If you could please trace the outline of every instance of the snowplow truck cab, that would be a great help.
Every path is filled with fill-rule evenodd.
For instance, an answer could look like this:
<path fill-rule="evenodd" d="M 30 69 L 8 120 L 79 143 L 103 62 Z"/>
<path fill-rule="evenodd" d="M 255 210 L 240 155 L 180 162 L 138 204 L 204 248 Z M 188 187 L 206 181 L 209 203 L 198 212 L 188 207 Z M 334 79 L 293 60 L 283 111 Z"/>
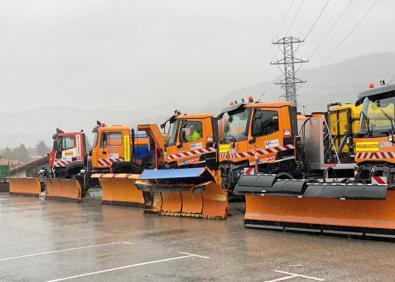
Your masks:
<path fill-rule="evenodd" d="M 53 146 L 51 151 L 49 155 L 50 168 L 52 168 L 52 172 L 54 177 L 61 177 L 70 178 L 80 173 L 81 169 L 83 169 L 86 164 L 87 156 L 89 152 L 89 143 L 87 137 L 83 131 L 79 132 L 64 132 L 58 128 L 55 135 L 54 133 L 53 137 Z"/>
<path fill-rule="evenodd" d="M 47 198 L 60 198 L 65 199 L 80 200 L 87 189 L 81 172 L 86 166 L 87 156 L 89 149 L 89 144 L 86 136 L 83 131 L 77 132 L 65 132 L 56 128 L 56 132 L 53 136 L 53 147 L 49 154 L 49 163 L 50 171 L 44 170 L 36 177 L 31 178 L 15 179 L 10 179 L 10 192 L 16 194 L 38 195 L 45 190 Z"/>
<path fill-rule="evenodd" d="M 167 215 L 188 216 L 210 218 L 225 218 L 227 214 L 227 193 L 221 189 L 221 180 L 220 173 L 217 169 L 218 165 L 216 150 L 216 144 L 218 140 L 217 121 L 212 114 L 204 114 L 184 115 L 178 114 L 171 117 L 168 121 L 161 125 L 162 129 L 168 127 L 167 137 L 162 144 L 162 156 L 157 169 L 145 169 L 136 183 L 138 188 L 146 194 L 145 212 Z M 159 127 L 151 126 L 151 132 L 159 132 Z M 139 129 L 149 129 L 149 125 L 142 125 Z M 155 144 L 161 144 L 159 139 Z"/>
<path fill-rule="evenodd" d="M 232 192 L 240 176 L 244 174 L 254 174 L 256 170 L 267 173 L 293 172 L 297 169 L 295 145 L 295 138 L 298 132 L 297 117 L 296 108 L 291 106 L 290 102 L 256 103 L 251 102 L 234 104 L 223 109 L 218 116 L 218 127 L 220 139 L 219 150 L 219 159 L 224 188 Z"/>
<path fill-rule="evenodd" d="M 192 115 L 178 115 L 175 120 L 171 122 L 167 139 L 164 145 L 164 159 L 167 168 L 187 167 L 200 166 L 204 166 L 208 163 L 210 165 L 216 163 L 216 151 L 214 144 L 217 139 L 217 123 L 212 114 L 196 114 Z"/>
<path fill-rule="evenodd" d="M 371 89 L 360 93 L 356 104 L 362 106 L 360 131 L 354 139 L 355 150 L 355 162 L 359 165 L 355 176 L 362 181 L 368 183 L 388 185 L 391 189 L 395 187 L 395 145 L 394 141 L 395 127 L 395 85 L 389 85 Z"/>
<path fill-rule="evenodd" d="M 385 184 L 391 181 L 393 176 L 393 168 L 392 155 L 395 148 L 392 144 L 395 94 L 395 86 L 390 85 L 375 89 L 371 89 L 360 94 L 355 107 L 362 105 L 361 113 L 360 128 L 354 139 L 348 139 L 349 144 L 355 148 L 350 157 L 355 157 L 355 163 L 342 163 L 338 155 L 337 162 L 328 163 L 325 155 L 332 153 L 333 139 L 328 147 L 322 137 L 327 135 L 326 119 L 319 120 L 316 115 L 309 116 L 299 127 L 299 132 L 295 141 L 296 163 L 300 168 L 300 174 L 294 174 L 289 171 L 279 171 L 273 174 L 267 174 L 261 171 L 253 175 L 241 176 L 235 188 L 235 192 L 246 196 L 245 226 L 250 227 L 257 227 L 273 229 L 305 230 L 318 232 L 376 236 L 395 236 L 395 195 L 391 185 Z M 292 177 L 285 179 L 283 172 L 291 173 Z"/>
<path fill-rule="evenodd" d="M 94 143 L 93 148 L 90 153 L 91 157 L 91 162 L 90 169 L 92 173 L 110 173 L 108 172 L 118 173 L 122 172 L 127 173 L 141 173 L 141 166 L 152 157 L 151 155 L 148 137 L 144 133 L 140 132 L 136 133 L 135 130 L 122 125 L 114 125 L 108 126 L 104 123 L 98 122 L 98 125 L 93 130 L 94 138 Z"/>
<path fill-rule="evenodd" d="M 149 139 L 146 133 L 142 132 L 135 132 L 135 130 L 122 125 L 116 125 L 108 126 L 98 121 L 96 126 L 93 131 L 94 135 L 94 147 L 91 152 L 91 157 L 90 174 L 92 179 L 98 179 L 102 190 L 102 203 L 106 204 L 136 206 L 140 207 L 143 206 L 144 200 L 142 192 L 137 189 L 134 183 L 143 169 L 152 162 L 153 154 Z"/>

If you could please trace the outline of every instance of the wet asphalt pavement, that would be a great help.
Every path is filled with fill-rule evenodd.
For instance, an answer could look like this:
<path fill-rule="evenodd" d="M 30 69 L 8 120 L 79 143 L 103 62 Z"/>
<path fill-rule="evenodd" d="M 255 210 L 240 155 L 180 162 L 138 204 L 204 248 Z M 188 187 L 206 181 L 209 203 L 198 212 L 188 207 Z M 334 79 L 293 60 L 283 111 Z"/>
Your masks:
<path fill-rule="evenodd" d="M 387 242 L 297 233 L 259 230 L 243 228 L 242 204 L 231 204 L 233 216 L 224 221 L 172 217 L 144 214 L 141 209 L 128 207 L 104 206 L 96 199 L 90 199 L 80 204 L 69 202 L 12 196 L 7 193 L 0 193 L 0 281 L 209 281 L 395 281 L 395 242 Z"/>

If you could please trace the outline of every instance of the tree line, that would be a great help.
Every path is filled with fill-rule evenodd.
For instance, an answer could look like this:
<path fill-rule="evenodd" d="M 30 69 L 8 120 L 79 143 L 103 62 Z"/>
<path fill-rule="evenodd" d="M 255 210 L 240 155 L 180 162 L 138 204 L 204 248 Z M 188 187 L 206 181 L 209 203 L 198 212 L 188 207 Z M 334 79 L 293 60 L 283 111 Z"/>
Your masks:
<path fill-rule="evenodd" d="M 29 162 L 32 158 L 34 156 L 44 156 L 48 154 L 50 150 L 50 148 L 44 141 L 40 141 L 36 146 L 32 147 L 27 147 L 26 145 L 22 144 L 14 148 L 7 147 L 3 149 L 0 150 L 0 159 L 9 160 L 17 160 L 23 163 Z"/>

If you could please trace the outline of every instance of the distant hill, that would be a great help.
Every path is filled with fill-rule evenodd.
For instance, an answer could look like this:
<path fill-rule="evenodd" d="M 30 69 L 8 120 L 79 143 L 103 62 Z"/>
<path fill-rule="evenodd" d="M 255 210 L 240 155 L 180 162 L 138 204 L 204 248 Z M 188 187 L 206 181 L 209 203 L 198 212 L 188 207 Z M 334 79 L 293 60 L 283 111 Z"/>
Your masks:
<path fill-rule="evenodd" d="M 152 122 L 157 123 L 164 121 L 167 117 L 159 112 L 171 114 L 173 110 L 164 99 L 163 105 L 154 109 L 152 105 L 147 107 L 131 104 L 129 111 L 113 109 L 103 110 L 93 108 L 94 104 L 85 109 L 78 109 L 73 107 L 32 109 L 27 111 L 18 111 L 8 114 L 0 113 L 0 148 L 4 148 L 6 145 L 14 147 L 22 143 L 33 146 L 42 140 L 51 146 L 51 137 L 55 129 L 59 127 L 65 130 L 76 130 L 85 129 L 89 134 L 95 125 L 95 121 L 99 120 L 111 124 L 125 124 L 129 126 L 135 126 L 140 123 Z M 325 110 L 328 103 L 335 102 L 354 102 L 359 92 L 366 89 L 369 82 L 395 78 L 395 53 L 371 54 L 346 60 L 341 62 L 316 69 L 308 69 L 300 72 L 299 76 L 307 78 L 311 77 L 305 85 L 299 90 L 298 105 L 306 105 L 306 112 L 319 111 Z M 272 81 L 262 82 L 235 90 L 226 95 L 217 94 L 206 106 L 203 102 L 196 102 L 195 109 L 180 109 L 189 113 L 210 112 L 217 112 L 233 100 L 252 96 L 257 99 L 265 91 L 262 101 L 276 101 L 280 100 L 281 91 L 280 87 L 273 84 L 279 77 Z"/>
<path fill-rule="evenodd" d="M 322 111 L 326 109 L 326 105 L 332 102 L 355 102 L 357 96 L 359 92 L 366 90 L 369 82 L 373 81 L 377 83 L 381 80 L 395 79 L 395 52 L 393 53 L 375 54 L 352 58 L 335 64 L 323 66 L 317 69 L 307 69 L 298 73 L 298 76 L 309 80 L 298 92 L 298 106 L 305 105 L 307 112 Z M 272 81 L 259 83 L 233 91 L 217 102 L 225 105 L 230 101 L 244 97 L 252 96 L 257 99 L 265 92 L 262 98 L 263 101 L 278 101 L 282 92 L 279 86 L 273 84 L 281 78 L 279 77 Z M 209 107 L 215 112 L 215 103 L 210 103 Z"/>

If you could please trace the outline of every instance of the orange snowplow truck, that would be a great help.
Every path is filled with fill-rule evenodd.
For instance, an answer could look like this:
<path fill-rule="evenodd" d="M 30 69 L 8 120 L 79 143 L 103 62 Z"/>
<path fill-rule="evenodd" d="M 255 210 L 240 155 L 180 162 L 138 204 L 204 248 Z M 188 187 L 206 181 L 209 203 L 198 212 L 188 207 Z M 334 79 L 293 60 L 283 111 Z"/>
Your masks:
<path fill-rule="evenodd" d="M 89 149 L 89 144 L 86 136 L 83 131 L 77 132 L 65 132 L 56 128 L 56 132 L 53 136 L 53 146 L 49 156 L 49 170 L 45 169 L 41 170 L 38 177 L 28 178 L 10 178 L 10 193 L 19 194 L 27 194 L 39 196 L 40 192 L 45 190 L 47 198 L 56 197 L 62 197 L 66 196 L 75 199 L 80 199 L 86 188 L 82 177 L 80 171 L 85 168 Z"/>
<path fill-rule="evenodd" d="M 134 185 L 134 181 L 138 178 L 138 174 L 141 173 L 144 167 L 149 167 L 153 160 L 153 152 L 151 148 L 150 141 L 146 134 L 141 132 L 136 133 L 134 129 L 129 129 L 127 126 L 119 125 L 108 126 L 98 120 L 97 125 L 93 130 L 94 136 L 94 144 L 93 148 L 90 152 L 90 158 L 86 178 L 98 179 L 102 190 L 102 203 L 107 204 L 142 206 L 144 202 L 143 195 Z"/>
<path fill-rule="evenodd" d="M 395 147 L 393 143 L 394 121 L 395 86 L 390 85 L 373 89 L 361 93 L 355 107 L 362 105 L 360 128 L 355 138 L 350 138 L 347 143 L 354 148 L 354 154 L 355 163 L 327 163 L 325 157 L 327 153 L 331 151 L 329 144 L 325 142 L 324 137 L 328 135 L 325 129 L 326 120 L 312 116 L 298 122 L 298 132 L 292 131 L 290 136 L 293 140 L 294 154 L 294 160 L 289 167 L 283 168 L 277 166 L 273 169 L 261 167 L 252 175 L 242 175 L 236 185 L 234 192 L 245 195 L 246 201 L 245 226 L 250 227 L 257 227 L 274 229 L 302 229 L 310 231 L 358 235 L 387 236 L 395 236 L 395 208 L 394 179 Z M 355 168 L 350 175 L 350 166 Z M 282 130 L 280 121 L 278 129 Z M 294 121 L 298 119 L 293 117 Z"/>
<path fill-rule="evenodd" d="M 261 103 L 254 103 L 252 100 L 248 103 L 235 103 L 221 111 L 218 116 L 219 124 L 220 141 L 219 150 L 219 159 L 222 176 L 223 188 L 232 192 L 241 175 L 254 173 L 254 171 L 258 169 L 267 173 L 277 173 L 281 171 L 288 172 L 299 170 L 295 161 L 295 146 L 293 137 L 297 131 L 297 116 L 296 109 L 287 102 Z"/>
<path fill-rule="evenodd" d="M 205 114 L 183 115 L 177 113 L 160 126 L 164 128 L 169 127 L 166 140 L 159 138 L 154 142 L 162 150 L 155 169 L 145 169 L 135 184 L 145 195 L 145 211 L 165 215 L 172 215 L 211 218 L 225 218 L 227 214 L 227 193 L 222 189 L 215 144 L 218 142 L 217 121 L 212 114 Z M 153 139 L 157 136 L 160 128 L 156 125 L 147 125 L 139 125 L 139 130 L 144 130 Z"/>

